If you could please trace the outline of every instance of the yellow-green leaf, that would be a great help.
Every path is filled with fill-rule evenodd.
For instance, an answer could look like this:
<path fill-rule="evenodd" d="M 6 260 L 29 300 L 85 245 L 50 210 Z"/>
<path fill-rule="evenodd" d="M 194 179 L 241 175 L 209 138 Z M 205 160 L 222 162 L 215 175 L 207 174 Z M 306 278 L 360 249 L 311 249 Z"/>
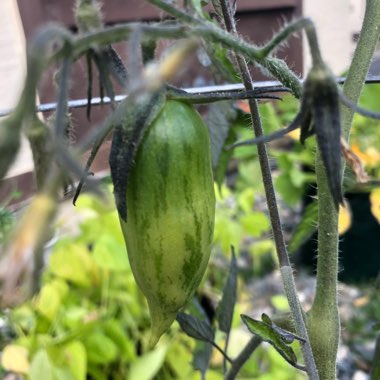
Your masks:
<path fill-rule="evenodd" d="M 17 345 L 12 344 L 6 346 L 3 350 L 1 358 L 1 363 L 4 369 L 8 371 L 24 374 L 28 374 L 30 365 L 28 358 L 28 350 L 24 347 Z"/>

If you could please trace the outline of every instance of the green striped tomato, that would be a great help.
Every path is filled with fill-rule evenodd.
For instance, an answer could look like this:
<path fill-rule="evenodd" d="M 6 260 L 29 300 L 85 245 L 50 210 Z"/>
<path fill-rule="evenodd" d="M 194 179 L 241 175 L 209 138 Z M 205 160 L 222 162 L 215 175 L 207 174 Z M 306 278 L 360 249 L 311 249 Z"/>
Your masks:
<path fill-rule="evenodd" d="M 201 281 L 209 259 L 214 227 L 215 202 L 208 131 L 199 114 L 189 105 L 183 102 L 168 100 L 146 133 L 138 149 L 135 161 L 128 180 L 127 195 L 127 222 L 120 218 L 131 267 L 137 283 L 148 301 L 152 327 L 151 344 L 154 345 L 175 320 L 177 312 L 186 305 Z"/>

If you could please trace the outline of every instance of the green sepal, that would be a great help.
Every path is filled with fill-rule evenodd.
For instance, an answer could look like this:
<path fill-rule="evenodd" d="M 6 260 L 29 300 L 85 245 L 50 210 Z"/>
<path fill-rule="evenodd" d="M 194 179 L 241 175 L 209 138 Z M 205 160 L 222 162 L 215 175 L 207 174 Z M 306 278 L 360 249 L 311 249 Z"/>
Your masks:
<path fill-rule="evenodd" d="M 118 122 L 113 134 L 112 142 L 109 160 L 112 181 L 114 186 L 114 192 L 116 207 L 121 218 L 125 221 L 127 220 L 127 210 L 126 197 L 128 178 L 139 146 L 145 134 L 149 127 L 158 115 L 163 107 L 166 99 L 165 92 L 162 90 L 153 94 L 146 94 L 136 97 L 126 99 L 119 107 L 117 113 L 121 117 L 117 118 Z"/>

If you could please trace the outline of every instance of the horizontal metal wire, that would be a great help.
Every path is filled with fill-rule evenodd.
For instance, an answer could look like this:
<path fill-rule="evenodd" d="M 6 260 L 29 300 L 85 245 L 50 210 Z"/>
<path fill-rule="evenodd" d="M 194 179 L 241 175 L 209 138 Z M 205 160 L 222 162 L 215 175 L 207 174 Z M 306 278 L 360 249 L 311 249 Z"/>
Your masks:
<path fill-rule="evenodd" d="M 219 91 L 230 92 L 237 92 L 244 91 L 244 87 L 243 84 L 225 84 L 223 85 L 217 85 L 187 88 L 182 89 L 190 94 L 200 94 L 205 95 Z M 278 87 L 282 85 L 279 81 L 260 81 L 258 82 L 253 82 L 254 88 L 267 88 Z M 71 109 L 87 107 L 88 99 L 76 99 L 68 101 L 68 108 Z M 36 112 L 45 112 L 54 111 L 58 104 L 54 102 L 52 103 L 47 103 L 41 104 L 36 107 Z M 107 97 L 102 98 L 98 97 L 91 98 L 91 105 L 94 106 L 102 105 L 111 103 L 111 99 Z M 380 76 L 367 76 L 365 83 L 368 84 L 373 84 L 380 83 Z M 0 111 L 0 117 L 6 116 L 12 113 L 13 109 L 4 109 Z M 118 103 L 125 99 L 127 95 L 116 95 L 114 101 Z M 342 84 L 345 82 L 346 77 L 337 77 L 337 83 Z"/>

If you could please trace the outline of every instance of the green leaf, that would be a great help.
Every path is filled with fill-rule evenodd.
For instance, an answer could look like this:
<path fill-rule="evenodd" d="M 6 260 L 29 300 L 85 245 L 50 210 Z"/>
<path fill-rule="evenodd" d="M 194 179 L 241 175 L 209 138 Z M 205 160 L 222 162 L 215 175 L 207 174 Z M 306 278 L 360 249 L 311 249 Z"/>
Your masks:
<path fill-rule="evenodd" d="M 87 360 L 86 351 L 84 345 L 79 341 L 73 341 L 64 346 L 63 353 L 64 358 L 67 366 L 70 370 L 70 372 L 75 380 L 85 380 L 87 371 Z"/>
<path fill-rule="evenodd" d="M 52 284 L 48 283 L 42 287 L 36 301 L 36 310 L 50 321 L 54 320 L 60 307 L 61 303 L 61 297 L 58 290 Z"/>
<path fill-rule="evenodd" d="M 196 347 L 194 352 L 193 355 L 193 365 L 194 369 L 199 371 L 201 372 L 202 380 L 207 378 L 206 377 L 206 373 L 208 369 L 210 360 L 211 358 L 212 351 L 212 347 L 211 343 L 207 342 L 205 342 L 197 341 Z"/>
<path fill-rule="evenodd" d="M 306 180 L 308 177 L 304 175 L 304 174 L 299 168 L 295 167 L 294 167 L 289 171 L 289 175 L 293 185 L 298 188 L 303 186 L 304 185 Z"/>
<path fill-rule="evenodd" d="M 294 335 L 281 329 L 274 325 L 270 319 L 267 315 L 263 314 L 263 321 L 258 321 L 251 318 L 245 315 L 240 315 L 243 321 L 251 333 L 252 333 L 258 336 L 263 340 L 271 344 L 287 362 L 293 365 L 297 364 L 297 358 L 292 348 L 288 346 L 289 338 L 289 333 L 294 337 Z M 283 334 L 284 331 L 287 334 Z"/>
<path fill-rule="evenodd" d="M 274 307 L 279 311 L 281 312 L 285 312 L 289 311 L 289 307 L 287 299 L 284 295 L 275 295 L 271 297 L 271 302 Z"/>
<path fill-rule="evenodd" d="M 195 339 L 208 342 L 213 342 L 214 337 L 214 333 L 210 325 L 207 321 L 204 321 L 190 315 L 183 313 L 178 313 L 176 319 L 180 325 L 182 329 L 186 334 Z"/>
<path fill-rule="evenodd" d="M 48 349 L 49 359 L 54 363 L 55 371 L 55 379 L 81 380 L 85 380 L 87 372 L 87 359 L 86 350 L 82 342 L 72 340 L 65 344 L 61 344 L 53 346 Z"/>
<path fill-rule="evenodd" d="M 212 63 L 211 68 L 216 75 L 221 76 L 226 80 L 231 83 L 235 83 L 239 81 L 239 76 L 232 61 L 230 54 L 230 51 L 219 44 L 214 43 L 210 44 L 204 45 L 204 49 L 205 49 Z"/>
<path fill-rule="evenodd" d="M 376 340 L 376 343 L 374 355 L 372 363 L 371 376 L 371 380 L 378 380 L 380 377 L 380 336 L 378 336 Z"/>
<path fill-rule="evenodd" d="M 301 198 L 304 192 L 303 188 L 295 187 L 288 173 L 281 173 L 275 180 L 275 186 L 276 190 L 280 193 L 285 202 L 290 205 L 294 205 L 301 200 Z"/>
<path fill-rule="evenodd" d="M 314 201 L 308 205 L 305 209 L 301 220 L 296 227 L 294 231 L 288 246 L 289 253 L 294 253 L 312 236 L 317 229 L 318 209 L 318 201 Z"/>
<path fill-rule="evenodd" d="M 263 103 L 259 105 L 260 110 L 260 114 L 262 121 L 265 134 L 269 134 L 275 131 L 279 130 L 283 128 L 283 125 L 280 120 L 272 104 L 273 103 L 268 102 L 267 103 Z"/>
<path fill-rule="evenodd" d="M 76 284 L 85 287 L 90 287 L 91 284 L 92 272 L 94 268 L 94 264 L 92 259 L 86 246 L 76 243 L 59 244 L 50 258 L 49 267 L 50 271 L 57 276 Z"/>
<path fill-rule="evenodd" d="M 121 322 L 115 319 L 111 320 L 107 320 L 102 326 L 107 336 L 115 343 L 118 348 L 121 355 L 121 359 L 127 361 L 132 361 L 136 359 L 135 346 L 134 342 L 128 339 L 127 331 L 124 330 L 121 325 Z"/>
<path fill-rule="evenodd" d="M 165 345 L 159 345 L 156 349 L 140 357 L 134 362 L 131 365 L 129 373 L 128 380 L 149 380 L 153 379 L 159 370 L 162 366 L 164 362 L 168 347 Z"/>
<path fill-rule="evenodd" d="M 174 343 L 169 346 L 165 359 L 165 363 L 164 368 L 169 370 L 172 376 L 162 376 L 161 378 L 165 379 L 169 379 L 169 377 L 173 379 L 186 379 L 191 378 L 191 376 L 194 372 L 194 370 L 190 360 L 193 355 L 195 354 L 193 346 L 187 344 L 189 339 L 182 337 L 180 339 L 176 339 Z"/>
<path fill-rule="evenodd" d="M 229 273 L 226 282 L 224 286 L 222 298 L 218 305 L 217 312 L 217 317 L 218 321 L 219 329 L 227 334 L 229 334 L 231 328 L 234 310 L 234 307 L 236 302 L 237 280 L 237 266 L 235 254 L 232 247 L 232 255 Z"/>
<path fill-rule="evenodd" d="M 130 266 L 129 265 L 126 249 L 124 244 L 122 244 L 118 241 L 112 236 L 108 235 L 101 235 L 99 239 L 96 242 L 93 249 L 93 257 L 94 261 L 98 264 L 98 266 L 115 272 L 120 271 L 124 271 L 129 270 Z"/>
<path fill-rule="evenodd" d="M 42 380 L 40 379 L 49 380 L 54 380 L 54 367 L 49 358 L 48 352 L 44 349 L 40 349 L 33 357 L 31 364 L 29 375 L 30 380 Z"/>
<path fill-rule="evenodd" d="M 241 209 L 247 214 L 251 212 L 254 205 L 254 193 L 255 193 L 253 189 L 248 187 L 238 194 L 237 199 L 238 204 Z"/>
<path fill-rule="evenodd" d="M 237 113 L 232 101 L 221 101 L 213 104 L 209 106 L 205 121 L 209 131 L 211 147 L 211 155 L 214 178 L 220 187 L 223 182 L 225 173 L 229 160 L 233 153 L 233 150 L 225 150 L 224 147 L 232 143 L 236 138 L 235 134 L 231 128 L 233 122 L 235 121 Z"/>
<path fill-rule="evenodd" d="M 97 331 L 84 338 L 84 342 L 86 349 L 89 363 L 102 364 L 109 364 L 114 361 L 115 361 L 119 352 L 117 347 L 113 340 L 111 339 L 101 331 Z"/>
<path fill-rule="evenodd" d="M 264 233 L 268 231 L 270 227 L 270 223 L 267 215 L 262 212 L 251 212 L 250 214 L 244 215 L 239 218 L 239 220 L 245 231 L 254 237 L 260 237 Z"/>
<path fill-rule="evenodd" d="M 238 247 L 240 246 L 240 242 L 242 238 L 243 231 L 242 230 L 242 226 L 236 221 L 224 215 L 218 216 L 215 221 L 214 241 L 219 243 L 223 252 L 229 252 L 231 245 Z"/>

